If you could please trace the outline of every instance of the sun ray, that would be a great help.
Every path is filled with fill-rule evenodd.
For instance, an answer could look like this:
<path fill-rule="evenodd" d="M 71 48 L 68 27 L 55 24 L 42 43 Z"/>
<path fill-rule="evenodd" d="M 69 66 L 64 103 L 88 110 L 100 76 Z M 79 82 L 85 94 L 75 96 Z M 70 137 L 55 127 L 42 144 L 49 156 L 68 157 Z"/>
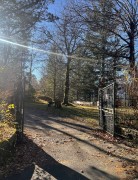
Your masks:
<path fill-rule="evenodd" d="M 93 60 L 90 58 L 86 58 L 80 57 L 74 56 L 76 55 L 69 56 L 65 54 L 52 52 L 53 51 L 49 51 L 42 49 L 37 48 L 29 46 L 28 46 L 18 43 L 8 40 L 1 38 L 0 37 L 0 42 L 1 42 L 13 45 L 24 48 L 32 50 L 43 53 L 48 54 L 54 55 L 62 57 L 69 57 L 73 59 L 80 60 Z M 93 59 L 94 63 L 97 62 L 97 61 Z"/>

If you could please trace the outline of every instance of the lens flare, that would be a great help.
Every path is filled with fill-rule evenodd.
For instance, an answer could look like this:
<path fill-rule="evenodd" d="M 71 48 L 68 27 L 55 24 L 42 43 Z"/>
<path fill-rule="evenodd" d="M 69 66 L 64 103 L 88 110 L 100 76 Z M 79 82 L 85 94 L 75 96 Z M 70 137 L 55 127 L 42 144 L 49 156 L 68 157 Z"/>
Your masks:
<path fill-rule="evenodd" d="M 47 54 L 54 55 L 62 57 L 67 57 L 68 59 L 68 57 L 73 59 L 82 60 L 91 60 L 93 59 L 79 57 L 72 55 L 73 56 L 69 56 L 65 54 L 52 52 L 53 51 L 48 51 L 41 49 L 29 46 L 24 45 L 19 43 L 13 42 L 12 41 L 1 38 L 0 37 L 0 42 L 6 43 L 9 44 L 20 47 L 32 50 L 43 53 Z M 96 62 L 96 60 L 93 61 Z"/>

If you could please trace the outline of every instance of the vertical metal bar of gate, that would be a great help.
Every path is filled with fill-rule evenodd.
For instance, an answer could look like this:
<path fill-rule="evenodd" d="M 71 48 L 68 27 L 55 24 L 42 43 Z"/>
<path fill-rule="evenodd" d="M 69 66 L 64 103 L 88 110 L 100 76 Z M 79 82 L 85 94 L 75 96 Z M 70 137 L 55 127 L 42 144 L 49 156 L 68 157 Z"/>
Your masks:
<path fill-rule="evenodd" d="M 113 134 L 112 134 L 114 137 L 115 133 L 115 81 L 113 84 Z"/>
<path fill-rule="evenodd" d="M 103 129 L 103 117 L 102 112 L 103 114 L 102 110 L 103 108 L 102 104 L 103 106 L 102 99 L 102 90 L 100 87 L 98 94 L 98 98 L 99 102 L 98 107 L 99 105 L 98 109 L 99 107 L 99 124 Z"/>
<path fill-rule="evenodd" d="M 25 77 L 23 77 L 22 82 L 22 112 L 21 110 L 22 118 L 22 135 L 23 137 L 24 125 L 24 103 L 25 89 Z"/>
<path fill-rule="evenodd" d="M 114 136 L 115 132 L 115 83 L 113 83 L 103 88 L 100 88 L 99 91 L 99 124 L 102 128 L 102 129 L 106 131 Z M 105 98 L 107 95 L 107 99 L 105 102 Z M 109 95 L 108 93 L 109 91 Z"/>
<path fill-rule="evenodd" d="M 22 71 L 23 67 L 22 66 L 22 61 L 21 64 L 21 73 L 17 82 L 15 90 L 15 98 L 16 114 L 17 130 L 17 142 L 21 142 L 23 139 L 24 122 L 24 101 L 25 85 L 25 81 L 24 72 Z"/>

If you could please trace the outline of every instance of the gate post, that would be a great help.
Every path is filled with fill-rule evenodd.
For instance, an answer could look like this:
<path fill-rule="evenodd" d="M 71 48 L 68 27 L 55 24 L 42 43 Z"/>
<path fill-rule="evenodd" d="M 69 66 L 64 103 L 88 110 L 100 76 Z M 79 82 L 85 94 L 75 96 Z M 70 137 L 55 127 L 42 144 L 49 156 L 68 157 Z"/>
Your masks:
<path fill-rule="evenodd" d="M 115 105 L 116 103 L 115 104 L 116 100 L 116 85 L 115 87 L 116 83 L 114 81 L 113 86 L 113 137 L 115 134 Z"/>
<path fill-rule="evenodd" d="M 99 124 L 102 128 L 102 129 L 106 131 L 114 136 L 115 132 L 115 98 L 116 96 L 115 83 L 113 83 L 103 88 L 100 88 L 99 91 Z"/>
<path fill-rule="evenodd" d="M 102 88 L 100 88 L 98 93 L 98 97 L 99 105 L 98 104 L 99 112 L 99 125 L 103 128 L 104 128 L 103 117 L 103 100 L 102 95 L 103 97 Z"/>
<path fill-rule="evenodd" d="M 17 136 L 17 143 L 18 143 L 22 142 L 23 138 L 24 122 L 24 100 L 25 84 L 25 78 L 21 78 L 23 79 L 19 79 L 19 80 L 16 87 L 15 94 L 15 100 L 16 114 L 16 118 L 17 128 L 16 126 L 17 130 L 16 129 Z"/>

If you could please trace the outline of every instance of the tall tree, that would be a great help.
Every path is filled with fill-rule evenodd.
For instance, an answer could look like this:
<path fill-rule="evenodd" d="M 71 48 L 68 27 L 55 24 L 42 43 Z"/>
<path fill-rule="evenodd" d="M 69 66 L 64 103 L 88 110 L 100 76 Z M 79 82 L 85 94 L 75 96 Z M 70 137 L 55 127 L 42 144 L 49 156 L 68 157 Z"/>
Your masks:
<path fill-rule="evenodd" d="M 136 46 L 138 46 L 135 44 L 138 44 L 138 6 L 138 2 L 136 1 L 126 0 L 122 1 L 120 0 L 116 0 L 113 2 L 117 4 L 114 5 L 116 5 L 114 9 L 115 13 L 114 19 L 115 17 L 115 21 L 118 25 L 118 27 L 116 31 L 110 29 L 110 31 L 116 35 L 117 37 L 121 39 L 121 44 L 123 49 L 125 49 L 125 54 L 130 66 L 130 70 L 134 70 L 135 66 L 137 50 Z"/>
<path fill-rule="evenodd" d="M 20 134 L 19 139 L 22 138 L 23 128 L 23 100 L 24 96 L 23 90 L 24 92 L 23 82 L 24 76 L 23 78 L 23 73 L 25 66 L 25 62 L 28 57 L 28 51 L 23 48 L 19 47 L 17 48 L 13 42 L 13 44 L 7 43 L 2 42 L 2 39 L 12 41 L 16 41 L 21 44 L 28 46 L 32 30 L 36 23 L 37 22 L 43 19 L 44 15 L 45 17 L 47 13 L 46 8 L 49 2 L 52 2 L 52 0 L 31 0 L 27 1 L 17 0 L 9 0 L 5 1 L 3 0 L 1 1 L 0 2 L 0 29 L 1 27 L 0 36 L 0 48 L 1 54 L 0 65 L 2 65 L 3 69 L 0 75 L 2 75 L 2 81 L 4 78 L 4 82 L 3 85 L 0 81 L 0 87 L 2 84 L 2 90 L 8 89 L 8 90 L 11 94 L 17 96 L 13 99 L 15 99 L 16 109 L 16 119 L 18 122 L 22 133 L 18 133 Z M 10 83 L 10 88 L 9 86 Z"/>
<path fill-rule="evenodd" d="M 65 63 L 63 57 L 61 57 L 55 54 L 56 55 L 51 55 L 51 54 L 47 57 L 46 64 L 44 65 L 44 69 L 42 74 L 42 78 L 40 82 L 42 89 L 42 90 L 45 94 L 45 95 L 50 97 L 55 101 L 57 99 L 59 99 L 61 101 L 63 100 L 64 92 L 65 73 Z M 58 53 L 59 51 L 55 44 L 52 44 L 50 50 L 51 52 Z"/>
<path fill-rule="evenodd" d="M 0 37 L 1 39 L 5 39 L 13 41 L 17 41 L 21 43 L 21 44 L 28 45 L 28 41 L 30 40 L 31 32 L 36 23 L 37 22 L 43 19 L 44 16 L 46 16 L 48 20 L 48 13 L 45 9 L 49 3 L 54 1 L 46 0 L 45 2 L 44 0 L 36 1 L 38 0 L 24 1 L 12 0 L 4 1 L 2 0 L 0 3 L 0 15 L 1 13 L 0 22 Z M 4 76 L 4 69 L 8 68 L 9 67 L 12 71 L 14 75 L 13 79 L 17 79 L 17 74 L 21 73 L 20 69 L 21 61 L 25 62 L 26 59 L 28 59 L 28 54 L 27 50 L 23 50 L 23 48 L 20 48 L 10 44 L 4 44 L 0 41 L 1 54 L 0 65 L 3 67 L 2 72 Z M 9 80 L 12 76 L 8 76 L 8 72 L 6 72 Z M 5 78 L 3 77 L 3 79 L 7 79 Z M 14 64 L 15 66 L 12 65 Z M 22 68 L 24 67 L 23 65 Z"/>
<path fill-rule="evenodd" d="M 103 72 L 106 68 L 105 64 L 109 64 L 114 65 L 114 71 L 116 70 L 115 66 L 120 65 L 120 59 L 124 65 L 130 65 L 130 70 L 134 70 L 137 53 L 138 34 L 137 35 L 138 27 L 138 4 L 136 1 L 126 0 L 125 1 L 117 0 L 112 1 L 110 0 L 101 0 L 89 1 L 91 0 L 86 1 L 82 0 L 83 1 L 76 1 L 75 5 L 73 4 L 72 8 L 78 17 L 80 22 L 86 25 L 84 30 L 88 32 L 86 37 L 86 41 L 89 49 L 91 48 L 91 52 L 97 53 L 98 55 L 102 55 L 102 59 L 101 68 Z M 108 59 L 107 63 L 104 59 Z M 109 62 L 109 58 L 111 59 Z"/>
<path fill-rule="evenodd" d="M 71 70 L 70 69 L 70 65 L 72 61 L 72 56 L 75 55 L 76 50 L 79 48 L 81 41 L 81 37 L 82 33 L 78 26 L 78 24 L 72 22 L 72 15 L 69 11 L 65 10 L 61 15 L 61 19 L 60 17 L 57 21 L 55 21 L 56 32 L 55 33 L 51 33 L 50 31 L 43 30 L 43 31 L 49 39 L 51 39 L 57 46 L 60 51 L 66 59 L 66 75 L 65 86 L 64 99 L 63 103 L 67 105 L 69 104 L 69 98 L 70 80 L 70 74 Z"/>
<path fill-rule="evenodd" d="M 82 0 L 81 3 L 78 1 L 76 1 L 75 5 L 72 5 L 71 10 L 75 12 L 77 17 L 78 17 L 79 22 L 75 21 L 78 23 L 83 25 L 79 26 L 82 28 L 86 35 L 84 37 L 84 46 L 86 50 L 86 56 L 89 56 L 97 61 L 97 68 L 99 68 L 101 68 L 100 69 L 101 78 L 102 82 L 104 77 L 104 85 L 106 84 L 105 80 L 107 81 L 110 73 L 108 73 L 109 69 L 113 72 L 113 65 L 114 57 L 116 53 L 116 46 L 118 45 L 118 41 L 116 41 L 116 37 L 106 28 L 107 26 L 116 29 L 116 24 L 113 24 L 112 18 L 113 12 L 113 2 L 109 0 L 102 0 L 96 1 L 98 0 L 92 1 L 84 1 Z M 99 66 L 101 63 L 100 67 Z M 113 74 L 112 77 L 113 79 Z"/>

